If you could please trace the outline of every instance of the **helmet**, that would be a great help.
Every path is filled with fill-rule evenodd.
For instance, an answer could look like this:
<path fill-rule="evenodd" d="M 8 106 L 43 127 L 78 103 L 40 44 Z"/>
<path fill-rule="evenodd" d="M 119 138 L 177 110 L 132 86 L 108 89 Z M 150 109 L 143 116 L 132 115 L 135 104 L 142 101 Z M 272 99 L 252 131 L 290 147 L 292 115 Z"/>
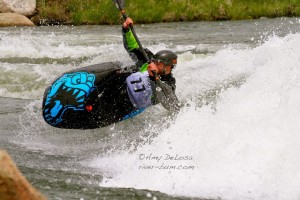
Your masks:
<path fill-rule="evenodd" d="M 161 62 L 163 62 L 166 66 L 171 65 L 173 69 L 177 63 L 177 57 L 178 57 L 173 51 L 167 50 L 163 50 L 158 52 L 154 55 L 154 60 Z"/>

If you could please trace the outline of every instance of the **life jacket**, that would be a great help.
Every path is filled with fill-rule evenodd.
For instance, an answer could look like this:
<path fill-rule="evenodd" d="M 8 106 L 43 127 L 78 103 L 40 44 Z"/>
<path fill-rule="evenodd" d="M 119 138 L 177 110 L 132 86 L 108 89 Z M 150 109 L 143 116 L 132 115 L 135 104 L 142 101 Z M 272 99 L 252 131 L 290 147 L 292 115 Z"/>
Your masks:
<path fill-rule="evenodd" d="M 152 93 L 153 93 L 151 84 L 151 80 L 149 79 L 149 75 L 147 71 L 145 72 L 138 72 L 134 73 L 127 77 L 126 81 L 127 85 L 127 91 L 131 101 L 134 106 L 139 109 L 144 108 L 145 108 L 152 105 Z"/>

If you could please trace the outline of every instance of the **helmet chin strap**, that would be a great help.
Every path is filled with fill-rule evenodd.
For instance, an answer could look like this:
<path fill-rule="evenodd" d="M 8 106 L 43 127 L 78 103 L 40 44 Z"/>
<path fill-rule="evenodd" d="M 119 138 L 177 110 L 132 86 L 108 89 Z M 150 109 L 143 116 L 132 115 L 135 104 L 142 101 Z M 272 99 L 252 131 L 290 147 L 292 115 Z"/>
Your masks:
<path fill-rule="evenodd" d="M 165 74 L 166 72 L 166 67 L 167 67 L 164 63 L 163 74 L 163 75 L 167 75 Z"/>
<path fill-rule="evenodd" d="M 163 75 L 167 75 L 166 72 L 167 65 L 164 63 L 162 64 L 164 64 L 163 71 Z"/>

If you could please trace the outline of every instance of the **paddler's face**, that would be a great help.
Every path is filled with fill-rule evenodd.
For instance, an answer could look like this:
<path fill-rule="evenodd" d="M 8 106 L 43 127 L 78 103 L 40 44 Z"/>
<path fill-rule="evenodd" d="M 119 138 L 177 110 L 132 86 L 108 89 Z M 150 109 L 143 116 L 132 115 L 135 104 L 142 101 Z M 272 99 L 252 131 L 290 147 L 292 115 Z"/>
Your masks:
<path fill-rule="evenodd" d="M 156 65 L 158 69 L 158 75 L 167 75 L 171 73 L 173 68 L 171 65 L 166 66 L 163 62 L 156 62 Z"/>

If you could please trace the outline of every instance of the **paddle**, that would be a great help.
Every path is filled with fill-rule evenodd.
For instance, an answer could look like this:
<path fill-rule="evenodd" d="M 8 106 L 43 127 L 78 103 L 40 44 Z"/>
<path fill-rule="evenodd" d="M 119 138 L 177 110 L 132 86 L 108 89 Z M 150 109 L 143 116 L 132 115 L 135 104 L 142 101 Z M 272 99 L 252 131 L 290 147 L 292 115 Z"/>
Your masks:
<path fill-rule="evenodd" d="M 180 107 L 180 103 L 171 87 L 167 84 L 162 82 L 159 77 L 155 72 L 153 72 L 155 80 L 155 84 L 156 94 L 157 98 L 164 108 L 170 111 L 174 112 L 179 111 Z M 151 61 L 150 60 L 136 34 L 132 24 L 130 24 L 129 27 L 139 46 L 139 48 L 147 62 Z M 127 17 L 125 10 L 125 0 L 113 0 L 113 1 L 116 5 L 116 6 L 120 11 L 125 21 Z"/>
<path fill-rule="evenodd" d="M 146 61 L 149 61 L 149 58 L 143 47 L 136 34 L 134 28 L 132 24 L 130 24 L 129 27 L 135 38 L 144 57 Z M 113 0 L 113 1 L 116 5 L 117 7 L 120 11 L 125 21 L 127 18 L 127 16 L 124 9 L 125 9 L 125 0 Z"/>
<path fill-rule="evenodd" d="M 180 110 L 180 103 L 171 86 L 167 84 L 162 82 L 156 74 L 155 70 L 151 72 L 153 73 L 156 80 L 155 88 L 156 92 L 156 96 L 159 101 L 165 109 L 170 110 L 168 111 L 176 112 Z"/>

